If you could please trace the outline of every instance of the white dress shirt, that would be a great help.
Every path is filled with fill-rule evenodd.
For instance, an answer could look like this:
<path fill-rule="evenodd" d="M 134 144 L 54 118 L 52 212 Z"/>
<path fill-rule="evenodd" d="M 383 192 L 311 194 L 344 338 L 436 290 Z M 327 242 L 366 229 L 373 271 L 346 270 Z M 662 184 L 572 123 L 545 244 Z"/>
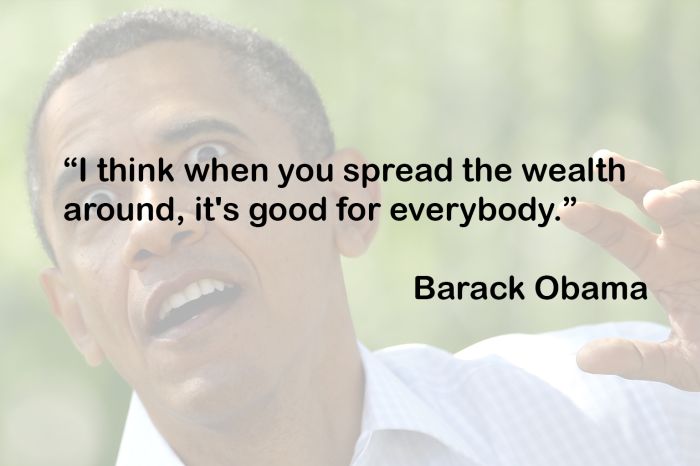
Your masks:
<path fill-rule="evenodd" d="M 366 380 L 361 433 L 356 445 L 352 466 L 548 465 L 648 466 L 700 465 L 700 394 L 681 391 L 659 383 L 629 381 L 616 377 L 584 374 L 575 365 L 575 353 L 586 341 L 613 336 L 650 340 L 663 340 L 669 332 L 665 327 L 645 322 L 588 326 L 537 335 L 506 335 L 483 341 L 455 355 L 424 345 L 402 345 L 372 353 L 360 345 Z M 153 425 L 138 398 L 133 396 L 116 466 L 183 465 Z"/>

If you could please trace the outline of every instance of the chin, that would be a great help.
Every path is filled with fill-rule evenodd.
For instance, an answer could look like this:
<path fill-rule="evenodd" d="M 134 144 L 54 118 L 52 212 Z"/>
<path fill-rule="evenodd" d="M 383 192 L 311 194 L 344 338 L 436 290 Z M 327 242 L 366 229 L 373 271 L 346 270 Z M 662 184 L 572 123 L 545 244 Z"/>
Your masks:
<path fill-rule="evenodd" d="M 253 415 L 268 404 L 273 397 L 271 387 L 270 379 L 254 368 L 215 368 L 210 366 L 206 370 L 175 382 L 171 381 L 155 389 L 158 404 L 164 407 L 175 417 L 186 423 L 191 423 L 214 428 L 237 424 L 241 420 Z"/>

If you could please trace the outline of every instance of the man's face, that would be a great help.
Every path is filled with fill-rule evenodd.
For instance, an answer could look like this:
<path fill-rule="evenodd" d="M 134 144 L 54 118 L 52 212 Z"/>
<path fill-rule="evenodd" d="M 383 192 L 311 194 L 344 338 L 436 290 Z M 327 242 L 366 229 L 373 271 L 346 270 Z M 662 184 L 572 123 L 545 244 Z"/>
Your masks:
<path fill-rule="evenodd" d="M 236 202 L 243 214 L 251 202 L 291 201 L 312 203 L 325 194 L 319 184 L 295 183 L 281 191 L 272 183 L 189 183 L 179 171 L 175 182 L 97 183 L 96 175 L 86 182 L 57 186 L 66 157 L 113 157 L 125 164 L 130 159 L 157 164 L 158 156 L 180 168 L 184 162 L 206 161 L 213 156 L 224 162 L 268 162 L 272 176 L 278 162 L 304 162 L 289 124 L 242 93 L 218 49 L 193 42 L 160 42 L 97 63 L 59 87 L 46 106 L 39 129 L 42 160 L 42 210 L 60 270 L 47 282 L 55 305 L 75 343 L 94 361 L 102 352 L 148 404 L 158 403 L 185 416 L 218 417 L 224 399 L 243 407 L 269 394 L 312 349 L 331 321 L 334 306 L 342 294 L 342 282 L 332 223 L 286 222 L 253 229 L 244 218 L 235 222 L 222 221 L 223 210 L 216 208 L 217 222 L 194 222 L 193 213 L 196 196 L 221 196 L 225 202 Z M 173 195 L 177 212 L 186 218 L 180 227 L 174 222 L 67 222 L 62 219 L 66 202 L 161 202 Z"/>

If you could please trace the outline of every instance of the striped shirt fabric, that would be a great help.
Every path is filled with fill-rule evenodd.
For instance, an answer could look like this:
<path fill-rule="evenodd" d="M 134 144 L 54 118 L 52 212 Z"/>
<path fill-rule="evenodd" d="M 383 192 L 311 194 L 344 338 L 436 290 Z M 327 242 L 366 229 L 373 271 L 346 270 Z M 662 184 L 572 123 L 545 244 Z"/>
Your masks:
<path fill-rule="evenodd" d="M 658 383 L 625 380 L 617 377 L 585 374 L 575 365 L 575 352 L 586 342 L 596 338 L 617 337 L 652 340 L 663 340 L 669 329 L 655 324 L 632 322 L 587 326 L 536 335 L 506 335 L 485 340 L 454 355 L 427 345 L 404 345 L 371 352 L 360 345 L 366 381 L 361 433 L 356 445 L 352 466 L 450 466 L 454 465 L 515 466 L 542 465 L 648 466 L 700 465 L 700 394 L 686 392 Z M 133 395 L 118 459 L 117 466 L 183 465 L 152 424 L 138 398 Z"/>

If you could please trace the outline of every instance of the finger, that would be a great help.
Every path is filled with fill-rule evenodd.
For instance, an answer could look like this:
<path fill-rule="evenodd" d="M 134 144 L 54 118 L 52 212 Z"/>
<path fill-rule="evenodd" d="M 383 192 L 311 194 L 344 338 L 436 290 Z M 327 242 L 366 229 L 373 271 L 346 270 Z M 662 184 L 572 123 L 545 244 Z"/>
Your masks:
<path fill-rule="evenodd" d="M 573 206 L 559 206 L 558 213 L 562 224 L 588 238 L 602 247 L 629 268 L 641 275 L 643 265 L 649 254 L 655 250 L 657 236 L 631 220 L 622 214 L 591 203 L 580 202 Z"/>
<path fill-rule="evenodd" d="M 632 380 L 643 380 L 661 382 L 672 385 L 683 390 L 700 391 L 700 382 L 697 371 L 684 358 L 684 352 L 677 347 L 676 343 L 671 341 L 659 342 L 654 342 L 620 339 L 603 339 L 593 341 L 581 348 L 576 357 L 577 364 L 583 371 L 595 374 L 615 375 Z"/>
<path fill-rule="evenodd" d="M 608 165 L 610 160 L 614 163 L 623 165 L 625 174 L 624 181 L 616 180 L 610 183 L 620 193 L 634 202 L 640 207 L 642 206 L 642 201 L 646 193 L 654 189 L 664 189 L 670 184 L 664 174 L 658 169 L 645 165 L 637 161 L 625 158 L 620 155 L 608 150 L 599 150 L 592 157 L 602 159 Z"/>
<path fill-rule="evenodd" d="M 643 205 L 648 214 L 665 230 L 676 226 L 683 223 L 690 223 L 697 227 L 700 222 L 700 182 L 695 180 L 688 180 L 673 185 L 661 190 L 654 190 L 650 191 L 644 196 Z"/>

